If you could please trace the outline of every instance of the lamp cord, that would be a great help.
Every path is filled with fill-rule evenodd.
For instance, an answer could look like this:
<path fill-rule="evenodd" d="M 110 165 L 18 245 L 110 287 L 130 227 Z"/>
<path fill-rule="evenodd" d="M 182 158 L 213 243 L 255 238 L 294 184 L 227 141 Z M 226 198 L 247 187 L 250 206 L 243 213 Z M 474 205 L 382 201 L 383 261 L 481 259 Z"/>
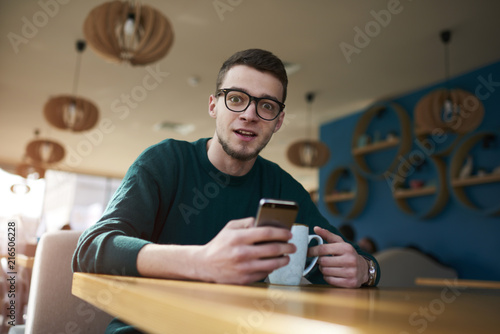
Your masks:
<path fill-rule="evenodd" d="M 440 33 L 441 42 L 442 41 L 444 45 L 444 56 L 445 74 L 445 78 L 447 90 L 450 91 L 451 89 L 449 81 L 450 77 L 450 69 L 449 48 L 449 43 L 451 39 L 451 31 L 449 30 L 445 30 Z"/>
<path fill-rule="evenodd" d="M 449 49 L 449 44 L 445 43 L 445 47 L 444 51 L 445 59 L 444 64 L 445 62 L 445 74 L 446 86 L 449 91 L 451 89 L 450 84 L 450 68 Z"/>
<path fill-rule="evenodd" d="M 80 71 L 82 54 L 85 49 L 86 43 L 82 40 L 78 40 L 76 44 L 77 53 L 77 57 L 74 76 L 73 85 L 72 95 L 76 97 L 77 90 L 78 86 Z"/>
<path fill-rule="evenodd" d="M 308 103 L 308 115 L 307 136 L 306 138 L 309 140 L 312 140 L 312 104 L 315 96 L 314 93 L 311 92 L 306 94 L 306 100 Z"/>
<path fill-rule="evenodd" d="M 72 95 L 75 96 L 76 96 L 80 71 L 81 58 L 81 54 L 78 54 L 76 64 L 74 77 L 73 84 Z"/>

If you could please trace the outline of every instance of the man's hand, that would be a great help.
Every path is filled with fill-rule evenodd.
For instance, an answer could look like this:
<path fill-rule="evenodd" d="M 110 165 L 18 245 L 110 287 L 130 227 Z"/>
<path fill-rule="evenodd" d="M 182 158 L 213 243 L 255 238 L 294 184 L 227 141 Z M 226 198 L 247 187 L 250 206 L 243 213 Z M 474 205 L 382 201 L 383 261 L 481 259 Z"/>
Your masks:
<path fill-rule="evenodd" d="M 253 228 L 254 217 L 230 221 L 215 238 L 201 248 L 198 253 L 197 266 L 197 274 L 202 280 L 223 283 L 247 284 L 263 279 L 274 270 L 288 264 L 289 257 L 283 254 L 290 254 L 296 251 L 295 245 L 288 243 L 292 236 L 291 232 L 285 229 L 272 227 L 261 227 Z"/>
<path fill-rule="evenodd" d="M 323 275 L 326 282 L 333 286 L 349 288 L 358 288 L 368 280 L 368 265 L 365 259 L 359 255 L 351 244 L 345 242 L 340 236 L 322 228 L 316 226 L 313 231 L 324 239 L 325 244 L 311 247 L 308 252 L 308 256 L 320 256 L 318 260 L 319 268 Z"/>

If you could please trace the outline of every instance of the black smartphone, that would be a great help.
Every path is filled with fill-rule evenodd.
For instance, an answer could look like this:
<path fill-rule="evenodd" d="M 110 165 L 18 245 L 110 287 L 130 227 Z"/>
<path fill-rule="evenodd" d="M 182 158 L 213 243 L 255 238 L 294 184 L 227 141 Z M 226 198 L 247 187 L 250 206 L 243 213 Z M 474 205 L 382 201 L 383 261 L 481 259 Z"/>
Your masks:
<path fill-rule="evenodd" d="M 260 200 L 255 223 L 255 226 L 270 226 L 291 229 L 291 228 L 295 222 L 299 207 L 297 203 L 293 201 L 280 200 L 264 198 Z"/>

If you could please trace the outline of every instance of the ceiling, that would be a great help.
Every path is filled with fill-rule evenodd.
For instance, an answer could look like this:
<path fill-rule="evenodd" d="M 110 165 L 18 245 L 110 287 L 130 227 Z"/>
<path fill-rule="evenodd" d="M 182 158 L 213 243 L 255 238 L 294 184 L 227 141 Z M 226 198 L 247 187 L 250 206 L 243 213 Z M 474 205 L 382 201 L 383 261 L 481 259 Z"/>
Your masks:
<path fill-rule="evenodd" d="M 257 0 L 144 0 L 143 3 L 158 9 L 169 18 L 174 28 L 175 40 L 168 56 L 148 67 L 133 67 L 129 65 L 109 63 L 88 48 L 83 52 L 77 94 L 93 100 L 101 111 L 101 120 L 97 127 L 83 134 L 69 133 L 50 127 L 42 115 L 43 105 L 52 96 L 71 93 L 76 65 L 76 41 L 83 38 L 82 25 L 88 11 L 105 1 L 99 0 L 75 1 L 52 0 L 32 1 L 0 1 L 0 165 L 13 165 L 21 162 L 27 143 L 34 138 L 34 129 L 40 129 L 41 135 L 63 143 L 67 152 L 66 160 L 56 168 L 89 174 L 122 177 L 131 163 L 147 147 L 169 137 L 190 141 L 214 135 L 214 120 L 208 116 L 208 98 L 215 88 L 215 78 L 222 62 L 234 52 L 249 48 L 269 49 L 285 62 L 301 66 L 297 72 L 290 75 L 285 124 L 263 152 L 263 156 L 277 162 L 311 190 L 317 183 L 317 170 L 293 167 L 286 159 L 286 149 L 294 141 L 308 136 L 306 94 L 311 91 L 317 93 L 312 108 L 314 129 L 318 124 L 364 109 L 376 100 L 393 96 L 437 82 L 444 78 L 444 50 L 438 32 L 450 28 L 453 33 L 450 49 L 451 76 L 500 60 L 500 46 L 498 42 L 500 2 L 495 0 L 399 0 L 345 0 L 341 1 Z M 195 130 L 188 134 L 180 134 L 171 130 L 156 130 L 154 126 L 162 121 L 193 125 Z M 152 90 L 141 90 L 144 78 L 156 71 L 159 84 Z M 370 29 L 364 40 L 358 32 Z"/>

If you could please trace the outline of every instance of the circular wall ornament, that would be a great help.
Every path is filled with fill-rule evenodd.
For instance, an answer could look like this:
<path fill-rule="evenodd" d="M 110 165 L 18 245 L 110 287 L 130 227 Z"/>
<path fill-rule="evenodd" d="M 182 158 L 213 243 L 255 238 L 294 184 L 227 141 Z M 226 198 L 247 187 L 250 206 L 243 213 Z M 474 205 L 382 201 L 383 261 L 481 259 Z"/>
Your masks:
<path fill-rule="evenodd" d="M 388 103 L 386 104 L 377 104 L 371 107 L 362 115 L 355 128 L 353 134 L 351 147 L 354 161 L 359 169 L 368 176 L 374 178 L 379 178 L 384 177 L 387 172 L 393 170 L 399 163 L 398 157 L 402 156 L 409 152 L 411 145 L 411 133 L 410 120 L 407 112 L 399 105 L 395 103 Z M 368 139 L 367 131 L 371 122 L 381 113 L 386 112 L 394 112 L 399 122 L 399 129 L 396 130 L 400 135 L 389 133 L 383 138 L 381 138 L 375 142 L 370 142 Z M 389 161 L 385 170 L 377 172 L 371 167 L 367 161 L 367 155 L 376 154 L 384 150 L 392 149 L 397 148 L 393 158 Z"/>
<path fill-rule="evenodd" d="M 327 207 L 332 214 L 349 219 L 356 217 L 363 211 L 368 197 L 368 185 L 366 179 L 361 176 L 360 174 L 350 167 L 341 167 L 334 168 L 330 175 L 325 186 L 324 196 L 324 200 Z M 339 185 L 343 178 L 351 178 L 353 183 L 350 189 L 339 189 Z M 349 208 L 344 210 L 340 208 L 340 203 L 346 203 L 351 202 Z"/>
<path fill-rule="evenodd" d="M 409 171 L 403 175 L 396 175 L 394 185 L 393 196 L 398 207 L 407 214 L 414 215 L 422 219 L 425 219 L 433 217 L 440 213 L 447 204 L 449 197 L 449 193 L 446 180 L 446 165 L 439 157 L 429 157 L 421 156 L 422 160 L 418 160 L 411 155 L 404 158 L 397 170 Z M 408 179 L 412 179 L 411 169 L 416 169 L 419 165 L 412 166 L 415 162 L 421 165 L 426 161 L 428 161 L 430 166 L 434 169 L 434 173 L 435 179 L 430 182 L 426 182 L 426 180 L 419 180 L 413 179 L 408 182 L 411 187 L 405 188 L 404 184 Z M 409 202 L 413 199 L 427 196 L 431 196 L 432 200 L 427 208 L 413 209 Z"/>
<path fill-rule="evenodd" d="M 482 131 L 469 135 L 454 152 L 449 165 L 449 182 L 451 186 L 451 191 L 454 196 L 462 205 L 471 210 L 477 212 L 490 216 L 496 216 L 500 215 L 500 205 L 496 198 L 496 193 L 492 204 L 486 205 L 477 200 L 473 194 L 468 191 L 468 188 L 478 187 L 482 185 L 499 186 L 500 182 L 500 166 L 498 166 L 490 172 L 483 174 L 478 172 L 463 174 L 464 166 L 470 155 L 472 150 L 488 137 L 500 138 L 500 133 L 497 131 Z"/>

